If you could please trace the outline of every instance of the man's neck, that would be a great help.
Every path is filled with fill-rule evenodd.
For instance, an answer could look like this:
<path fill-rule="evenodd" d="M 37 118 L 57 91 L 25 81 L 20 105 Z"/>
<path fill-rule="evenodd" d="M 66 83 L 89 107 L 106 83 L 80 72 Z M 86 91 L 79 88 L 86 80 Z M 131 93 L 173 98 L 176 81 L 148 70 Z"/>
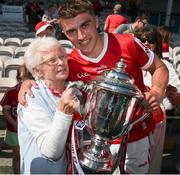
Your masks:
<path fill-rule="evenodd" d="M 93 52 L 91 54 L 87 55 L 83 54 L 80 50 L 81 55 L 86 56 L 84 57 L 89 57 L 95 59 L 99 56 L 103 49 L 104 45 L 104 33 L 100 33 L 99 35 L 98 33 L 98 38 L 95 44 Z"/>

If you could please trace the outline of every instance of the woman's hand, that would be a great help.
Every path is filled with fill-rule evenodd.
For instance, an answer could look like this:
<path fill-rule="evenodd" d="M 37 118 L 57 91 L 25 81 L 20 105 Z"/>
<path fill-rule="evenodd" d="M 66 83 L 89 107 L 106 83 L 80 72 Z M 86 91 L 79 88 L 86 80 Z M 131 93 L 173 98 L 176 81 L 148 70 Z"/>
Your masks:
<path fill-rule="evenodd" d="M 78 99 L 75 94 L 75 92 L 73 88 L 69 88 L 65 90 L 62 95 L 61 98 L 58 103 L 58 109 L 62 112 L 69 115 L 72 115 L 75 111 L 79 107 L 80 103 Z"/>
<path fill-rule="evenodd" d="M 34 80 L 25 80 L 22 84 L 20 90 L 18 94 L 18 100 L 20 103 L 22 105 L 26 107 L 27 106 L 27 102 L 25 96 L 26 92 L 29 96 L 33 97 L 34 97 L 34 96 L 31 90 L 32 86 L 35 88 L 38 88 L 38 86 Z"/>
<path fill-rule="evenodd" d="M 180 103 L 180 94 L 177 89 L 177 88 L 169 84 L 166 89 L 166 95 L 170 101 L 173 107 L 174 106 L 175 106 Z"/>

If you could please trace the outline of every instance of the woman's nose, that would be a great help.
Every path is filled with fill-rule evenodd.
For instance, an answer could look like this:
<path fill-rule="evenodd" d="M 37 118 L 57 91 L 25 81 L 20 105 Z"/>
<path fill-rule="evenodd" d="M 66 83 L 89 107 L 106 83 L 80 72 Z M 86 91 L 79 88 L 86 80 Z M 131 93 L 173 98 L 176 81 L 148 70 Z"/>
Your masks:
<path fill-rule="evenodd" d="M 146 40 L 144 44 L 149 48 L 149 42 Z"/>

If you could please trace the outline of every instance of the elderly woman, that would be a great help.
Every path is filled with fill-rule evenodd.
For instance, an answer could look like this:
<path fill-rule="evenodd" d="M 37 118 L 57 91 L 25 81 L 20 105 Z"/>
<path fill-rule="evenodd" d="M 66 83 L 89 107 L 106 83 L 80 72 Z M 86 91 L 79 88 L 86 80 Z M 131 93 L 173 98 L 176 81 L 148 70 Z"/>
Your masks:
<path fill-rule="evenodd" d="M 68 135 L 72 121 L 75 117 L 74 113 L 79 105 L 79 101 L 76 96 L 73 88 L 66 88 L 65 82 L 69 73 L 66 52 L 56 39 L 48 37 L 45 38 L 37 38 L 28 48 L 25 54 L 25 63 L 27 68 L 32 74 L 36 78 L 36 82 L 39 87 L 38 89 L 32 88 L 34 98 L 32 98 L 27 95 L 28 106 L 24 107 L 19 104 L 18 109 L 18 134 L 20 147 L 21 167 L 21 174 L 67 174 L 68 163 L 67 161 L 66 148 L 68 137 Z"/>

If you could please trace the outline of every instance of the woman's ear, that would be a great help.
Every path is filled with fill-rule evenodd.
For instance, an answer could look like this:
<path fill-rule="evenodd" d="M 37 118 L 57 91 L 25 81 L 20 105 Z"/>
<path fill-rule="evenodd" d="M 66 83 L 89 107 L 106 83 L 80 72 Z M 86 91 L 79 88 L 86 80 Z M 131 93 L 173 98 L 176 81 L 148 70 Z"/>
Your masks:
<path fill-rule="evenodd" d="M 41 70 L 38 68 L 33 68 L 33 72 L 34 76 L 38 78 L 38 79 L 42 79 L 43 78 L 43 74 Z"/>

